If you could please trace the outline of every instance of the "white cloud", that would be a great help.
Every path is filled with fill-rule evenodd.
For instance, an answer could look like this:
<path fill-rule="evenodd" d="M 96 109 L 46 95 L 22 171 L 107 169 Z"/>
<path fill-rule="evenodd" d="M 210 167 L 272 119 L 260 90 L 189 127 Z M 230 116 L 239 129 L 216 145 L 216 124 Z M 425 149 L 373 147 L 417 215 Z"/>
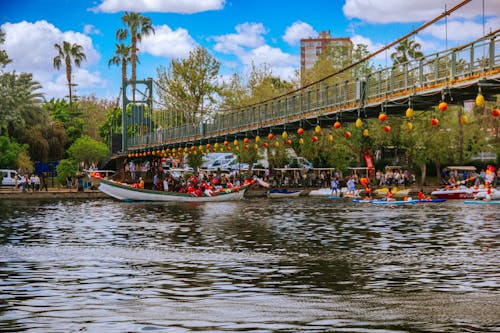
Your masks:
<path fill-rule="evenodd" d="M 356 18 L 373 23 L 420 22 L 429 20 L 444 12 L 446 6 L 448 10 L 454 7 L 459 1 L 453 0 L 426 0 L 412 1 L 390 0 L 346 0 L 343 11 L 347 18 Z M 451 14 L 452 19 L 461 18 L 470 19 L 474 17 L 482 15 L 482 3 L 476 0 L 469 3 Z M 487 16 L 497 16 L 500 11 L 500 1 L 496 0 L 485 0 L 485 12 Z"/>
<path fill-rule="evenodd" d="M 85 25 L 83 31 L 85 35 L 96 34 L 94 35 L 99 35 L 101 33 L 99 29 L 97 29 L 94 25 L 90 24 L 86 24 L 88 25 Z"/>
<path fill-rule="evenodd" d="M 239 57 L 244 65 L 249 65 L 253 62 L 257 65 L 263 64 L 267 64 L 271 66 L 271 68 L 278 67 L 293 65 L 299 65 L 299 59 L 295 56 L 282 52 L 281 49 L 277 48 L 270 47 L 269 45 L 264 45 L 247 52 Z"/>
<path fill-rule="evenodd" d="M 299 21 L 295 21 L 291 26 L 287 27 L 283 39 L 287 44 L 291 45 L 295 45 L 299 43 L 300 39 L 317 37 L 318 33 L 312 28 L 312 26 L 306 23 Z"/>
<path fill-rule="evenodd" d="M 443 40 L 447 39 L 453 41 L 459 41 L 474 40 L 483 36 L 483 24 L 471 21 L 455 21 L 448 21 L 447 24 L 436 24 L 429 27 L 422 32 L 422 34 L 427 34 Z M 500 16 L 486 21 L 484 27 L 485 33 L 498 29 L 500 26 Z"/>
<path fill-rule="evenodd" d="M 225 0 L 103 0 L 101 4 L 94 9 L 97 11 L 110 13 L 114 13 L 122 11 L 141 12 L 160 12 L 165 13 L 165 12 L 189 14 L 214 10 L 221 10 L 225 4 Z"/>
<path fill-rule="evenodd" d="M 46 21 L 38 21 L 34 23 L 23 21 L 18 23 L 5 23 L 0 27 L 6 32 L 6 39 L 4 45 L 6 52 L 13 61 L 6 67 L 6 71 L 11 71 L 32 73 L 34 80 L 40 82 L 48 98 L 55 97 L 62 97 L 67 95 L 67 84 L 64 69 L 57 71 L 53 66 L 53 59 L 57 54 L 54 44 L 64 41 L 81 45 L 86 56 L 86 60 L 82 64 L 82 69 L 98 63 L 100 55 L 94 47 L 91 38 L 81 33 L 71 31 L 63 32 L 51 24 Z M 100 73 L 92 73 L 87 70 L 83 71 L 76 68 L 74 71 L 74 82 L 78 83 L 81 88 L 86 88 L 102 86 L 104 82 L 100 77 Z"/>
<path fill-rule="evenodd" d="M 143 38 L 139 46 L 140 52 L 146 52 L 156 56 L 160 56 L 172 58 L 182 58 L 187 57 L 192 49 L 196 47 L 196 43 L 192 37 L 189 34 L 187 30 L 180 28 L 173 30 L 168 25 L 163 25 L 155 27 L 155 34 L 152 34 Z"/>
<path fill-rule="evenodd" d="M 213 39 L 217 42 L 213 49 L 219 52 L 228 54 L 235 53 L 237 54 L 243 52 L 243 48 L 255 48 L 265 44 L 265 40 L 262 35 L 268 33 L 262 23 L 247 23 L 249 22 L 237 25 L 235 29 L 237 33 L 213 37 Z"/>

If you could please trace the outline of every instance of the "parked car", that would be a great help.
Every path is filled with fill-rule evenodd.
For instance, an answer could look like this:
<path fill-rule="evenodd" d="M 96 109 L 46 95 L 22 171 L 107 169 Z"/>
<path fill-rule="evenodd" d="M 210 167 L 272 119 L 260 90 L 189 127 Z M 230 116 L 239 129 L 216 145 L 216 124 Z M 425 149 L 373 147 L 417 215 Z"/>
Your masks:
<path fill-rule="evenodd" d="M 1 185 L 3 187 L 14 187 L 16 184 L 17 173 L 15 170 L 5 169 L 0 169 L 0 173 Z"/>
<path fill-rule="evenodd" d="M 306 169 L 308 170 L 314 168 L 313 164 L 305 158 L 303 157 L 291 157 L 290 160 L 289 164 L 286 165 L 285 168 L 295 168 Z"/>

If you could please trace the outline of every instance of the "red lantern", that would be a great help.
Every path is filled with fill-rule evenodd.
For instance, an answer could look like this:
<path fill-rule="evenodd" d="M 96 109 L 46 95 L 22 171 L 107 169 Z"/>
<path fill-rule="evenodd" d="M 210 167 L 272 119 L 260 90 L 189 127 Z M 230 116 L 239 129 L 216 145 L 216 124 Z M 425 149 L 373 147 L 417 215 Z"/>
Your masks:
<path fill-rule="evenodd" d="M 492 111 L 492 116 L 494 117 L 498 117 L 500 114 L 500 110 L 496 108 L 495 107 Z"/>
<path fill-rule="evenodd" d="M 225 140 L 223 144 L 225 145 L 223 146 L 228 146 L 229 144 L 230 143 L 226 140 L 226 142 Z"/>
<path fill-rule="evenodd" d="M 244 149 L 248 150 L 249 148 L 248 144 L 245 144 L 244 147 Z"/>
<path fill-rule="evenodd" d="M 442 111 L 446 111 L 448 107 L 448 104 L 447 103 L 443 101 L 444 102 L 440 102 L 438 106 L 439 110 Z"/>
<path fill-rule="evenodd" d="M 380 122 L 384 122 L 387 118 L 387 115 L 384 113 L 380 113 L 382 114 L 379 114 L 378 118 Z"/>
<path fill-rule="evenodd" d="M 351 133 L 348 131 L 347 130 L 344 134 L 345 138 L 347 138 L 347 139 L 351 137 Z"/>
<path fill-rule="evenodd" d="M 336 130 L 337 129 L 341 127 L 341 123 L 338 121 L 336 121 L 333 126 Z"/>
<path fill-rule="evenodd" d="M 440 125 L 439 124 L 439 120 L 437 118 L 433 118 L 431 121 L 431 125 L 434 126 Z"/>
<path fill-rule="evenodd" d="M 298 135 L 302 135 L 304 133 L 304 129 L 303 128 L 299 128 L 297 131 L 297 132 Z"/>
<path fill-rule="evenodd" d="M 211 144 L 209 142 L 207 145 L 206 143 L 206 148 L 209 149 L 211 148 Z"/>
<path fill-rule="evenodd" d="M 384 131 L 386 132 L 390 132 L 391 128 L 391 127 L 387 125 L 385 126 L 384 127 Z"/>
<path fill-rule="evenodd" d="M 244 142 L 245 144 L 249 143 L 250 139 L 248 138 L 244 138 Z"/>
<path fill-rule="evenodd" d="M 285 145 L 291 145 L 292 143 L 293 142 L 289 139 L 288 140 L 287 139 L 285 143 L 287 144 Z"/>
<path fill-rule="evenodd" d="M 274 138 L 274 135 L 271 133 L 268 134 L 268 139 L 271 140 L 275 139 Z"/>
<path fill-rule="evenodd" d="M 316 136 L 312 136 L 312 140 L 313 142 L 317 142 L 318 141 L 318 137 Z"/>
<path fill-rule="evenodd" d="M 268 143 L 266 142 L 264 142 L 263 145 L 264 148 L 267 148 L 268 147 Z"/>

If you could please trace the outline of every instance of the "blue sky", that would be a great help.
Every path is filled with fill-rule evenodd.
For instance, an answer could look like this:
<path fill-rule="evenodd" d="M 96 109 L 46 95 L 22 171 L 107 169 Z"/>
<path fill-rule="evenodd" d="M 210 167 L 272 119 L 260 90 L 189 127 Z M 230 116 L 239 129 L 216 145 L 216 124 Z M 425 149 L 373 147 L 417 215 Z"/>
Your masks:
<path fill-rule="evenodd" d="M 362 43 L 368 45 L 370 51 L 374 51 L 400 37 L 429 20 L 457 4 L 461 0 L 285 0 L 77 0 L 0 0 L 0 28 L 6 32 L 6 41 L 3 46 L 13 61 L 3 71 L 31 72 L 42 85 L 47 99 L 68 95 L 64 70 L 56 71 L 52 66 L 52 60 L 56 54 L 54 44 L 65 40 L 82 45 L 88 58 L 80 68 L 74 70 L 74 81 L 78 84 L 77 95 L 94 94 L 102 98 L 114 99 L 118 96 L 121 77 L 120 68 L 116 66 L 108 67 L 108 60 L 114 55 L 116 30 L 124 27 L 120 19 L 125 11 L 137 11 L 151 18 L 157 34 L 143 39 L 137 78 L 156 77 L 156 68 L 161 65 L 167 67 L 172 59 L 185 58 L 195 46 L 202 46 L 221 62 L 221 79 L 236 72 L 245 76 L 251 64 L 268 65 L 274 74 L 290 80 L 300 65 L 300 38 L 316 37 L 321 30 L 330 30 L 333 37 L 349 37 L 355 44 Z M 421 45 L 423 53 L 430 53 L 470 41 L 500 27 L 500 0 L 474 0 L 448 17 L 446 29 L 444 19 L 415 37 Z M 389 53 L 382 53 L 374 61 L 386 65 Z"/>

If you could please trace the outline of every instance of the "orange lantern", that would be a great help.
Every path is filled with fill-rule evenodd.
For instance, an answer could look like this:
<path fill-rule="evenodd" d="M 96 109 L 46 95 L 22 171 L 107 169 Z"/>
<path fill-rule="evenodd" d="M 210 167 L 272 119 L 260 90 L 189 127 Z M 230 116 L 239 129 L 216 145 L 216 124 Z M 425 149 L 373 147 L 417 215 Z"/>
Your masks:
<path fill-rule="evenodd" d="M 391 128 L 389 125 L 385 125 L 387 126 L 383 126 L 385 127 L 383 128 L 385 132 L 390 132 Z"/>
<path fill-rule="evenodd" d="M 348 131 L 347 130 L 344 134 L 345 138 L 347 138 L 347 139 L 351 137 L 351 133 Z"/>
<path fill-rule="evenodd" d="M 448 107 L 448 104 L 447 103 L 443 101 L 444 102 L 440 102 L 438 106 L 439 110 L 442 111 L 446 111 Z"/>
<path fill-rule="evenodd" d="M 274 138 L 274 135 L 271 133 L 268 134 L 268 139 L 271 140 L 275 139 Z"/>
<path fill-rule="evenodd" d="M 500 114 L 500 110 L 498 108 L 494 108 L 492 111 L 492 116 L 494 117 L 498 117 Z"/>
<path fill-rule="evenodd" d="M 317 142 L 318 141 L 318 137 L 316 136 L 312 136 L 312 140 L 313 142 Z"/>
<path fill-rule="evenodd" d="M 439 120 L 437 118 L 433 118 L 431 121 L 431 125 L 434 126 L 440 125 L 439 124 Z"/>
<path fill-rule="evenodd" d="M 304 129 L 303 128 L 299 128 L 297 131 L 297 132 L 298 135 L 302 135 L 304 133 Z"/>
<path fill-rule="evenodd" d="M 228 145 L 227 147 L 226 145 L 226 150 L 229 151 L 231 151 L 231 147 Z"/>
<path fill-rule="evenodd" d="M 378 119 L 380 122 L 384 122 L 387 118 L 387 115 L 385 113 L 381 113 L 380 115 L 379 113 Z"/>
<path fill-rule="evenodd" d="M 209 149 L 211 148 L 211 144 L 209 142 L 207 145 L 206 143 L 206 148 Z"/>
<path fill-rule="evenodd" d="M 287 144 L 285 145 L 291 145 L 292 143 L 293 142 L 289 139 L 287 139 L 285 143 Z"/>
<path fill-rule="evenodd" d="M 338 121 L 336 121 L 333 126 L 336 130 L 337 129 L 341 127 L 341 123 Z"/>

